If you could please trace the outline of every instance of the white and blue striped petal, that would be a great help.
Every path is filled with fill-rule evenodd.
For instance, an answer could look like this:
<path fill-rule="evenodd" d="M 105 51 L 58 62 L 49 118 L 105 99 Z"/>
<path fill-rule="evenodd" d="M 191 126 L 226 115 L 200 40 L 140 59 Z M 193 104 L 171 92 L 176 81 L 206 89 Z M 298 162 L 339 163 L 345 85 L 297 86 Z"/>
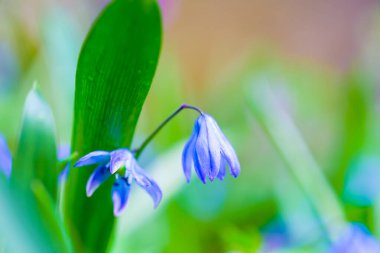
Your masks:
<path fill-rule="evenodd" d="M 133 159 L 134 159 L 132 153 L 127 149 L 119 149 L 111 152 L 110 165 L 110 170 L 111 174 L 113 174 L 122 167 L 126 165 L 127 163 Z"/>
<path fill-rule="evenodd" d="M 138 166 L 137 162 L 135 162 L 132 167 L 130 171 L 130 173 L 132 177 L 140 187 L 144 190 L 149 194 L 153 201 L 154 209 L 158 206 L 161 201 L 162 197 L 162 192 L 157 183 L 146 174 L 145 171 Z"/>
<path fill-rule="evenodd" d="M 218 138 L 218 135 L 215 134 L 214 129 L 212 125 L 214 122 L 216 126 L 217 126 L 215 121 L 213 120 L 211 116 L 205 114 L 205 117 L 204 117 L 206 124 L 208 142 L 208 146 L 210 155 L 210 180 L 212 181 L 218 175 L 220 167 L 221 159 L 221 149 L 220 142 Z"/>
<path fill-rule="evenodd" d="M 110 153 L 105 151 L 94 151 L 79 159 L 74 166 L 74 167 L 78 167 L 96 164 L 108 162 L 110 159 Z"/>
<path fill-rule="evenodd" d="M 191 172 L 193 161 L 193 155 L 195 147 L 195 144 L 198 137 L 199 131 L 199 127 L 197 123 L 196 121 L 193 132 L 189 140 L 186 144 L 184 150 L 182 154 L 182 163 L 183 171 L 185 175 L 187 182 L 190 182 L 191 176 Z"/>
<path fill-rule="evenodd" d="M 205 115 L 208 125 L 212 131 L 214 135 L 218 140 L 220 145 L 220 151 L 223 157 L 227 162 L 230 168 L 231 174 L 235 177 L 237 177 L 240 173 L 240 164 L 234 149 L 221 130 L 214 119 L 209 115 Z"/>
<path fill-rule="evenodd" d="M 225 159 L 222 158 L 220 162 L 219 171 L 217 177 L 219 180 L 223 181 L 224 178 L 226 173 L 226 164 Z"/>
<path fill-rule="evenodd" d="M 198 155 L 196 151 L 196 149 L 194 149 L 193 152 L 193 158 L 195 171 L 199 179 L 205 184 L 206 182 L 206 177 L 208 176 L 207 169 L 207 168 L 202 165 L 199 160 Z"/>
<path fill-rule="evenodd" d="M 199 126 L 199 133 L 195 146 L 195 155 L 197 158 L 197 165 L 199 165 L 195 167 L 200 167 L 199 169 L 202 173 L 204 175 L 210 178 L 211 176 L 211 158 L 209 148 L 208 138 L 207 127 L 204 117 L 199 116 L 201 117 L 198 117 L 197 122 Z"/>

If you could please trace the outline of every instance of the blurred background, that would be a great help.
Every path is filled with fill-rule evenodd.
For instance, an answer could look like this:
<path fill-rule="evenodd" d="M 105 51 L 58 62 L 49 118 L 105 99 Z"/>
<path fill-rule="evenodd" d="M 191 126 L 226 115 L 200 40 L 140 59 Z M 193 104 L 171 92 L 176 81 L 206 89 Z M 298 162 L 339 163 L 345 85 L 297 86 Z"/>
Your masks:
<path fill-rule="evenodd" d="M 181 152 L 186 139 L 190 136 L 196 115 L 189 111 L 181 114 L 164 129 L 141 157 L 141 163 L 157 177 L 158 184 L 163 186 L 164 201 L 157 210 L 152 210 L 149 198 L 137 190 L 125 213 L 119 220 L 114 252 L 325 252 L 328 244 L 321 221 L 321 214 L 315 211 L 315 205 L 323 205 L 329 214 L 329 204 L 318 200 L 318 194 L 311 198 L 304 192 L 328 192 L 343 213 L 346 221 L 360 223 L 376 236 L 380 236 L 380 198 L 378 185 L 380 174 L 380 2 L 373 0 L 340 0 L 318 1 L 296 0 L 277 1 L 243 0 L 159 0 L 163 16 L 163 44 L 158 68 L 139 122 L 134 142 L 136 147 L 159 124 L 182 103 L 196 104 L 215 118 L 236 149 L 241 163 L 241 175 L 236 179 L 228 176 L 225 181 L 203 184 L 194 179 L 187 185 L 181 171 Z M 34 81 L 38 82 L 42 92 L 52 107 L 57 125 L 57 139 L 60 144 L 70 144 L 76 63 L 81 45 L 90 26 L 107 1 L 0 0 L 0 132 L 5 135 L 12 151 L 16 150 L 24 100 Z M 309 165 L 320 172 L 320 181 L 308 186 L 299 182 L 298 177 L 312 175 Z M 300 157 L 287 155 L 287 150 L 297 150 Z M 275 131 L 285 132 L 280 139 Z M 268 100 L 275 106 L 267 106 Z"/>

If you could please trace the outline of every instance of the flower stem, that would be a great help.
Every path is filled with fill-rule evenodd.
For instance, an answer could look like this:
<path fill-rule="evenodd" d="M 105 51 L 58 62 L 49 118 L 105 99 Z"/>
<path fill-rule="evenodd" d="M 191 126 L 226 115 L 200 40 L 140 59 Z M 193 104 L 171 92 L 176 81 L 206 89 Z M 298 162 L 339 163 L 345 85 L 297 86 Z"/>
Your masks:
<path fill-rule="evenodd" d="M 203 111 L 198 108 L 197 107 L 185 104 L 183 104 L 167 118 L 150 134 L 140 146 L 139 148 L 133 150 L 132 152 L 135 153 L 135 158 L 137 159 L 145 148 L 158 133 L 166 124 L 170 121 L 180 112 L 184 109 L 189 109 L 194 110 L 198 112 L 202 115 L 203 113 Z"/>

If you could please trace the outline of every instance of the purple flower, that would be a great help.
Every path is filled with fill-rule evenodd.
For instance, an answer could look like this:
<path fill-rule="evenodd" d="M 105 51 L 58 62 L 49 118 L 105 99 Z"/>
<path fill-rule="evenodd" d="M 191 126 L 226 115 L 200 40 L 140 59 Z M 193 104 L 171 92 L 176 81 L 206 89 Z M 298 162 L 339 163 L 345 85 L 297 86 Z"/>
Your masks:
<path fill-rule="evenodd" d="M 73 167 L 77 167 L 95 164 L 100 164 L 94 171 L 87 182 L 86 191 L 87 196 L 90 197 L 100 185 L 112 175 L 116 173 L 116 178 L 112 190 L 112 198 L 114 206 L 114 213 L 117 217 L 124 209 L 128 201 L 131 183 L 135 182 L 150 195 L 154 203 L 154 208 L 156 208 L 162 199 L 162 193 L 157 183 L 148 176 L 138 164 L 133 155 L 128 149 L 119 149 L 111 152 L 101 151 L 94 151 L 81 158 Z M 125 169 L 124 175 L 122 176 L 117 172 L 124 167 Z"/>
<path fill-rule="evenodd" d="M 12 164 L 12 157 L 10 151 L 6 142 L 5 138 L 0 134 L 0 171 L 8 178 L 9 178 L 11 174 Z"/>
<path fill-rule="evenodd" d="M 191 137 L 185 146 L 182 156 L 182 163 L 184 172 L 187 182 L 189 182 L 191 177 L 191 169 L 193 164 L 197 175 L 203 183 L 206 183 L 207 176 L 212 181 L 217 177 L 218 179 L 223 180 L 226 173 L 226 165 L 229 165 L 231 174 L 236 178 L 240 172 L 240 165 L 236 154 L 232 146 L 224 135 L 214 119 L 209 114 L 202 113 L 197 119 L 194 125 L 194 129 Z"/>
<path fill-rule="evenodd" d="M 363 225 L 357 224 L 351 224 L 346 230 L 342 237 L 330 248 L 330 253 L 380 253 L 380 244 L 378 240 L 369 233 Z"/>

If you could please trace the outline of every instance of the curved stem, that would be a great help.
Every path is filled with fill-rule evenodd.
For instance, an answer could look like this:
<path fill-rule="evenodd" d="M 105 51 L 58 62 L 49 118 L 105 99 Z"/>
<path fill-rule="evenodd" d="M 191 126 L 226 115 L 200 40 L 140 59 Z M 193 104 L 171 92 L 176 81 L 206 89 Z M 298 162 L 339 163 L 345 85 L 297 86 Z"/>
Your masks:
<path fill-rule="evenodd" d="M 136 160 L 137 159 L 145 148 L 150 142 L 166 124 L 171 120 L 180 112 L 184 109 L 189 109 L 194 110 L 201 114 L 202 116 L 203 112 L 203 111 L 198 108 L 197 107 L 185 104 L 183 104 L 175 111 L 157 127 L 145 140 L 140 146 L 139 148 L 135 149 L 132 151 L 135 155 Z"/>

